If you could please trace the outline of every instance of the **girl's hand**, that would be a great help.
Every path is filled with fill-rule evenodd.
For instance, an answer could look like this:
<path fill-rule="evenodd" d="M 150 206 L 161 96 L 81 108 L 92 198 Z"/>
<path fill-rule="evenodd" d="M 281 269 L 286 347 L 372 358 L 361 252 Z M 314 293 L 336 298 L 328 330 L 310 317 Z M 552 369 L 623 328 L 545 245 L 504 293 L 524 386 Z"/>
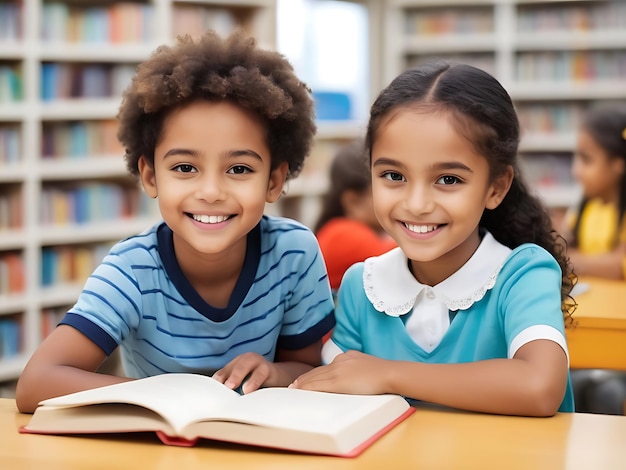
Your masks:
<path fill-rule="evenodd" d="M 392 393 L 386 377 L 391 369 L 388 361 L 356 351 L 349 351 L 337 356 L 330 365 L 318 367 L 298 377 L 289 387 L 292 388 L 339 393 L 356 394 L 375 394 Z"/>
<path fill-rule="evenodd" d="M 238 356 L 221 369 L 214 373 L 213 378 L 231 389 L 234 389 L 240 386 L 244 394 L 249 393 L 258 389 L 267 382 L 271 382 L 274 375 L 276 375 L 275 364 L 266 360 L 264 357 L 256 353 L 249 352 Z"/>

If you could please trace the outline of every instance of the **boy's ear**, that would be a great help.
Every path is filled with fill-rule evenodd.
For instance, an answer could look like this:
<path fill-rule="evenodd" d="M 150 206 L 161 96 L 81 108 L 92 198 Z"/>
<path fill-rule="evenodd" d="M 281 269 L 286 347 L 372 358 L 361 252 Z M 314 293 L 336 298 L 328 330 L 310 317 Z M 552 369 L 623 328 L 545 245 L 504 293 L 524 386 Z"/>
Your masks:
<path fill-rule="evenodd" d="M 266 202 L 271 203 L 276 202 L 279 198 L 282 193 L 283 189 L 285 183 L 288 170 L 288 163 L 283 161 L 278 167 L 271 171 L 269 180 L 268 184 L 268 188 L 266 198 Z"/>
<path fill-rule="evenodd" d="M 152 198 L 156 198 L 158 193 L 157 192 L 156 180 L 154 168 L 149 163 L 142 155 L 138 161 L 138 168 L 139 170 L 141 183 L 147 195 Z"/>
<path fill-rule="evenodd" d="M 508 166 L 505 172 L 494 180 L 489 188 L 489 192 L 487 195 L 486 208 L 492 210 L 498 207 L 507 194 L 511 186 L 514 175 L 514 171 L 512 167 Z"/>

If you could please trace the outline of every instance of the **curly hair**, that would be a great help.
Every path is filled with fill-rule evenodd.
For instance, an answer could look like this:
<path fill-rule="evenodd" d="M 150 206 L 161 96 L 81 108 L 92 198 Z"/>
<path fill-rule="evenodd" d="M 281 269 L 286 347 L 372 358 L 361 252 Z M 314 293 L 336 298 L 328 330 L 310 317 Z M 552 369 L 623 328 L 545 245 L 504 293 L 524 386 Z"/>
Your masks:
<path fill-rule="evenodd" d="M 566 254 L 566 243 L 553 227 L 550 215 L 537 198 L 531 194 L 521 177 L 517 161 L 517 154 L 520 137 L 519 122 L 511 99 L 507 92 L 493 76 L 475 67 L 464 64 L 453 64 L 443 61 L 433 61 L 421 67 L 403 72 L 384 89 L 372 105 L 366 138 L 366 144 L 370 152 L 379 126 L 390 113 L 400 109 L 411 109 L 447 113 L 458 132 L 474 145 L 476 151 L 487 159 L 492 180 L 506 171 L 508 166 L 514 169 L 514 177 L 509 191 L 498 207 L 492 210 L 486 208 L 478 224 L 493 235 L 496 240 L 512 249 L 524 243 L 535 243 L 550 253 L 558 263 L 562 273 L 561 296 L 561 307 L 568 327 L 572 322 L 572 314 L 576 305 L 570 294 L 576 279 Z"/>
<path fill-rule="evenodd" d="M 267 141 L 274 169 L 284 162 L 288 163 L 288 179 L 297 176 L 310 152 L 316 130 L 313 100 L 308 86 L 297 78 L 289 61 L 279 53 L 257 47 L 256 40 L 237 31 L 224 39 L 211 30 L 195 40 L 188 36 L 179 37 L 175 46 L 159 46 L 149 59 L 139 65 L 130 85 L 125 91 L 118 114 L 119 125 L 118 138 L 124 147 L 126 164 L 130 174 L 139 175 L 138 160 L 142 156 L 153 166 L 154 151 L 161 133 L 164 120 L 170 111 L 196 100 L 220 101 L 227 100 L 256 113 L 266 123 Z"/>

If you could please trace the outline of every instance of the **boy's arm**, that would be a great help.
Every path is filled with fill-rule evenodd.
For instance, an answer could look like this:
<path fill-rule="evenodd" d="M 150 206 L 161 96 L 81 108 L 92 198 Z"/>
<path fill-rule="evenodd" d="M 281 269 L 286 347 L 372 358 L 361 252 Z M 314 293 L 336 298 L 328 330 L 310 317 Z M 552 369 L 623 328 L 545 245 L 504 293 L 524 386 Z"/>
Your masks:
<path fill-rule="evenodd" d="M 16 401 L 19 411 L 27 413 L 33 412 L 41 400 L 74 392 L 131 380 L 131 379 L 101 374 L 96 372 L 98 368 L 106 358 L 105 353 L 98 346 L 77 330 L 67 325 L 60 325 L 46 338 L 32 356 L 27 364 L 18 381 L 16 391 Z"/>
<path fill-rule="evenodd" d="M 298 378 L 292 386 L 304 389 L 342 393 L 365 394 L 394 393 L 424 401 L 472 411 L 511 415 L 534 416 L 551 416 L 557 412 L 566 390 L 568 368 L 566 354 L 557 343 L 547 340 L 534 340 L 522 346 L 512 359 L 496 359 L 456 364 L 433 364 L 414 362 L 385 360 L 354 351 L 339 355 L 330 365 L 319 367 Z"/>

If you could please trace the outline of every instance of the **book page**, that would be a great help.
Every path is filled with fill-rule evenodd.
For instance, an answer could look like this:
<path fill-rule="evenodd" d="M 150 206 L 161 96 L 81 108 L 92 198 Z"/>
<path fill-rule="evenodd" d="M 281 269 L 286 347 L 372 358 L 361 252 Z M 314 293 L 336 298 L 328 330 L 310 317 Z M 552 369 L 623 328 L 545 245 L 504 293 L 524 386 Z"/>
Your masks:
<path fill-rule="evenodd" d="M 125 403 L 139 405 L 156 412 L 164 418 L 176 432 L 180 432 L 185 425 L 192 420 L 209 418 L 221 409 L 225 407 L 227 402 L 238 399 L 240 395 L 210 377 L 197 374 L 169 373 L 137 380 L 83 391 L 42 401 L 41 405 L 52 406 L 74 406 L 104 403 Z"/>
<path fill-rule="evenodd" d="M 321 431 L 331 433 L 338 431 L 371 412 L 399 399 L 399 397 L 391 395 L 347 395 L 276 387 L 261 389 L 237 398 L 235 406 L 230 406 L 215 410 L 211 418 L 213 420 L 229 420 L 243 423 L 282 428 L 306 432 L 317 432 Z M 402 407 L 408 408 L 408 404 L 401 397 Z M 202 421 L 204 418 L 198 417 L 195 421 Z"/>
<path fill-rule="evenodd" d="M 347 395 L 282 388 L 265 388 L 236 399 L 236 406 L 223 409 L 210 421 L 199 421 L 187 427 L 183 436 L 189 439 L 198 436 L 213 439 L 318 453 L 345 454 L 372 437 L 410 409 L 410 405 L 402 397 L 393 395 Z"/>

